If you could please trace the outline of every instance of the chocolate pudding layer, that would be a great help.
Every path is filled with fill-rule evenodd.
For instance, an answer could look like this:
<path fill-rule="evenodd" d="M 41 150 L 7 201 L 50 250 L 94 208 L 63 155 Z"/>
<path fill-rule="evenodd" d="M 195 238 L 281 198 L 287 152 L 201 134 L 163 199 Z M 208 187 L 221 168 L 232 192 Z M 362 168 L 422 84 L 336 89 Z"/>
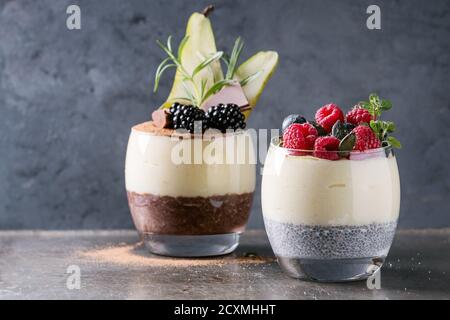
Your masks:
<path fill-rule="evenodd" d="M 253 193 L 231 194 L 204 197 L 162 196 L 145 193 L 145 194 L 127 191 L 128 200 L 134 223 L 137 229 L 141 235 L 149 233 L 171 235 L 205 235 L 224 234 L 243 231 L 248 220 L 253 197 Z"/>

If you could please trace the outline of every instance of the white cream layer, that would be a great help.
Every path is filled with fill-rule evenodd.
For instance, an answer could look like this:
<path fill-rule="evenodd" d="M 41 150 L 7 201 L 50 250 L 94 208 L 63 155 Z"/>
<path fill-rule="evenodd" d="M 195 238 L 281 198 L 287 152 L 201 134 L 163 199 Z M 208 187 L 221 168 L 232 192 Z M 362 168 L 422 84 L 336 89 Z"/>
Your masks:
<path fill-rule="evenodd" d="M 294 156 L 288 155 L 279 148 L 271 147 L 268 153 L 264 168 L 264 173 L 262 185 L 262 206 L 264 217 L 280 222 L 297 224 L 318 225 L 359 225 L 390 222 L 397 220 L 399 214 L 400 200 L 400 184 L 396 160 L 394 156 L 387 157 L 378 157 L 362 160 L 346 160 L 332 161 L 306 156 Z"/>
<path fill-rule="evenodd" d="M 139 193 L 149 193 L 155 195 L 181 196 L 186 197 L 209 196 L 229 194 L 239 194 L 253 192 L 255 188 L 256 163 L 254 159 L 253 144 L 249 135 L 244 133 L 217 138 L 213 141 L 200 140 L 196 142 L 192 139 L 184 139 L 180 142 L 170 137 L 141 131 L 133 129 L 129 139 L 126 160 L 125 173 L 127 190 Z M 182 159 L 189 160 L 191 164 L 179 163 Z M 201 159 L 202 164 L 195 164 L 195 159 Z M 190 155 L 185 151 L 190 149 Z"/>

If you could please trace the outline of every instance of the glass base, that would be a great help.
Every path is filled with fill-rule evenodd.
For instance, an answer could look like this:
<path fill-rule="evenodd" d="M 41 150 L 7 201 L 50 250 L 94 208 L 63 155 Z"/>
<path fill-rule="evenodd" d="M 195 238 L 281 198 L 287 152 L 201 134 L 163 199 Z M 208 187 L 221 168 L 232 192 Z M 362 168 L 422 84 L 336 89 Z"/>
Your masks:
<path fill-rule="evenodd" d="M 144 234 L 142 237 L 145 244 L 151 253 L 167 256 L 180 257 L 200 257 L 224 255 L 232 252 L 237 248 L 239 241 L 240 233 L 229 233 L 227 234 L 205 235 L 172 235 Z"/>
<path fill-rule="evenodd" d="M 294 278 L 312 280 L 322 282 L 342 282 L 362 280 L 366 279 L 380 269 L 384 261 L 384 257 L 368 258 L 329 259 L 316 259 L 290 258 L 278 257 L 278 263 L 285 273 Z"/>

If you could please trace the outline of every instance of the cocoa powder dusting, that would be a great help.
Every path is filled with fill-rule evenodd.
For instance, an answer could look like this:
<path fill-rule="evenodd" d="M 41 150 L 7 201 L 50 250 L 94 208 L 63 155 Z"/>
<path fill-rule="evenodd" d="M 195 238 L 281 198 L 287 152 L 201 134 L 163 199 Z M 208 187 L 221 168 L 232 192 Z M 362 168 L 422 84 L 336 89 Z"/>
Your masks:
<path fill-rule="evenodd" d="M 269 263 L 274 261 L 274 257 L 264 257 L 253 254 L 245 254 L 241 256 L 234 254 L 221 257 L 199 258 L 176 258 L 159 256 L 149 253 L 144 247 L 141 242 L 135 245 L 125 244 L 100 248 L 92 250 L 78 252 L 77 255 L 97 263 L 109 263 L 127 266 L 158 267 L 185 267 L 208 266 L 220 266 L 232 264 L 239 264 L 243 265 L 250 264 L 254 264 Z"/>

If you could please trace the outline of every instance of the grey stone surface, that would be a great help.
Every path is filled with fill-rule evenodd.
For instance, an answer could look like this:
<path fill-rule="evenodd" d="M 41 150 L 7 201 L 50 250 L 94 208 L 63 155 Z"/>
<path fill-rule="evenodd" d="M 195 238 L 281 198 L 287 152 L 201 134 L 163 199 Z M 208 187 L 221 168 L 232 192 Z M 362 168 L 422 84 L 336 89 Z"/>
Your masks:
<path fill-rule="evenodd" d="M 182 36 L 188 16 L 212 1 L 112 0 L 40 0 L 0 1 L 0 228 L 47 228 L 56 229 L 79 228 L 127 228 L 132 226 L 125 197 L 123 171 L 126 144 L 130 127 L 149 118 L 153 108 L 163 101 L 169 90 L 171 79 L 165 76 L 160 92 L 151 94 L 152 75 L 163 56 L 154 41 L 172 34 L 178 39 Z M 290 113 L 304 113 L 311 117 L 316 107 L 332 101 L 346 108 L 373 91 L 392 99 L 395 107 L 388 116 L 397 123 L 397 136 L 405 146 L 398 154 L 402 186 L 402 202 L 400 227 L 450 227 L 448 195 L 450 191 L 450 90 L 450 2 L 445 0 L 425 1 L 377 1 L 382 11 L 382 30 L 370 31 L 366 28 L 366 9 L 371 1 L 279 1 L 232 1 L 214 1 L 217 7 L 212 17 L 220 49 L 229 49 L 238 34 L 246 41 L 245 58 L 258 50 L 275 49 L 281 54 L 280 66 L 248 123 L 251 128 L 275 128 L 281 125 L 282 117 Z M 68 31 L 65 25 L 67 4 L 78 3 L 82 10 L 82 31 Z M 257 188 L 250 227 L 262 227 L 259 187 Z"/>
<path fill-rule="evenodd" d="M 152 256 L 140 247 L 132 251 L 132 255 L 138 258 L 157 259 L 162 265 L 146 265 L 117 263 L 111 253 L 101 259 L 90 259 L 83 253 L 136 244 L 137 238 L 136 233 L 132 231 L 46 231 L 42 232 L 22 231 L 17 232 L 7 231 L 0 232 L 0 299 L 221 299 L 450 299 L 450 256 L 449 229 L 434 230 L 403 230 L 398 232 L 389 256 L 381 271 L 381 290 L 368 290 L 365 281 L 349 283 L 317 283 L 293 279 L 284 274 L 275 262 L 264 231 L 253 231 L 245 233 L 236 252 L 224 258 L 200 259 L 210 264 L 199 266 L 193 265 L 193 260 L 176 260 L 183 262 L 176 265 L 171 259 Z M 67 268 L 74 265 L 80 268 L 80 289 L 69 290 L 66 285 L 68 277 Z M 242 258 L 250 252 L 265 263 L 244 263 Z"/>

